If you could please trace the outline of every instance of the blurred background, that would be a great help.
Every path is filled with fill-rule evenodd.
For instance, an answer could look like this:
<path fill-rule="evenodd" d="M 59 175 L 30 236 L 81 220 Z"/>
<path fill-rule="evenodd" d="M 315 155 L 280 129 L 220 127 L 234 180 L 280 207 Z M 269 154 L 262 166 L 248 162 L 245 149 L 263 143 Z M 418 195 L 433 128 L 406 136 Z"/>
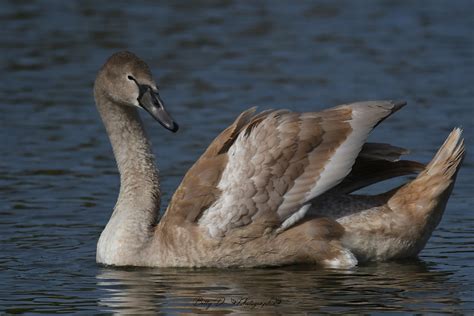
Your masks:
<path fill-rule="evenodd" d="M 449 312 L 468 313 L 474 310 L 473 294 L 474 276 L 473 160 L 470 151 L 474 142 L 474 61 L 474 2 L 470 0 L 446 1 L 242 1 L 223 0 L 209 1 L 12 1 L 0 2 L 1 87 L 0 93 L 0 313 L 147 312 L 175 313 L 180 312 L 226 313 L 269 312 L 283 314 L 309 312 L 329 313 L 395 311 Z M 112 151 L 94 104 L 92 88 L 97 71 L 109 56 L 118 50 L 130 50 L 148 62 L 155 76 L 167 107 L 182 128 L 178 134 L 169 133 L 144 113 L 143 117 L 161 170 L 165 206 L 185 172 L 204 150 L 211 140 L 241 112 L 251 106 L 311 111 L 347 102 L 375 99 L 406 99 L 409 105 L 378 127 L 370 140 L 391 143 L 413 149 L 410 158 L 428 162 L 454 126 L 464 127 L 468 153 L 442 222 L 418 260 L 362 266 L 349 271 L 319 270 L 309 267 L 243 270 L 112 269 L 94 264 L 96 242 L 111 213 L 118 191 L 118 177 Z M 230 304 L 230 298 L 246 297 L 261 302 L 277 297 L 282 303 L 255 308 Z M 195 303 L 198 297 L 227 298 L 226 304 L 207 308 Z"/>

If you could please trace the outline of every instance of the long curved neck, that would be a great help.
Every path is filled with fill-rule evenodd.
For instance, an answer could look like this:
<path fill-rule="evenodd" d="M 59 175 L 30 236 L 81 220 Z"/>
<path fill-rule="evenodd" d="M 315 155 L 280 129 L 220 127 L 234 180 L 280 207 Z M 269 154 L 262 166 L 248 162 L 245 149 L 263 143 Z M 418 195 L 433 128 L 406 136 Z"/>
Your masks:
<path fill-rule="evenodd" d="M 160 200 L 159 180 L 158 173 L 148 140 L 139 116 L 136 109 L 131 107 L 118 105 L 107 99 L 101 99 L 97 101 L 97 106 L 110 139 L 120 175 L 120 191 L 116 207 L 125 204 L 129 204 L 133 205 L 135 209 L 145 208 L 151 211 L 154 210 L 158 211 Z"/>
<path fill-rule="evenodd" d="M 154 226 L 158 220 L 160 201 L 159 179 L 150 145 L 136 109 L 131 107 L 117 104 L 100 94 L 95 94 L 97 107 L 107 131 L 113 149 L 120 175 L 120 192 L 112 215 L 99 240 L 97 255 L 97 261 L 108 264 L 134 264 L 135 256 L 146 243 L 152 240 Z"/>

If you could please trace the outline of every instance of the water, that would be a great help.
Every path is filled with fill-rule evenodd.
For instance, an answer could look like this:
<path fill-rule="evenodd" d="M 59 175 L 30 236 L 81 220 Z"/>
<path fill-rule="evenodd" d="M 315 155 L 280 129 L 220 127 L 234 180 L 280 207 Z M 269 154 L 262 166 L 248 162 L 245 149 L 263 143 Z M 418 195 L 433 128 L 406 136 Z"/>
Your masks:
<path fill-rule="evenodd" d="M 401 311 L 473 313 L 474 309 L 473 289 L 474 279 L 473 158 L 469 152 L 474 144 L 473 104 L 474 48 L 472 1 L 384 1 L 365 3 L 346 1 L 303 2 L 281 1 L 182 1 L 157 4 L 153 1 L 12 1 L 0 3 L 1 31 L 0 148 L 0 313 L 107 313 L 112 312 L 211 313 L 320 313 Z M 428 161 L 453 127 L 464 126 L 468 153 L 442 222 L 418 260 L 360 266 L 349 271 L 322 270 L 309 267 L 240 270 L 114 269 L 95 264 L 95 244 L 110 215 L 118 190 L 118 177 L 110 146 L 94 106 L 91 89 L 97 70 L 111 53 L 124 49 L 134 51 L 150 64 L 158 79 L 166 105 L 182 128 L 178 135 L 167 132 L 147 115 L 143 117 L 160 164 L 165 203 L 188 168 L 214 136 L 231 122 L 238 113 L 251 106 L 285 108 L 301 111 L 315 110 L 349 101 L 375 99 L 406 99 L 410 105 L 377 128 L 371 140 L 389 142 L 413 149 L 411 158 Z"/>

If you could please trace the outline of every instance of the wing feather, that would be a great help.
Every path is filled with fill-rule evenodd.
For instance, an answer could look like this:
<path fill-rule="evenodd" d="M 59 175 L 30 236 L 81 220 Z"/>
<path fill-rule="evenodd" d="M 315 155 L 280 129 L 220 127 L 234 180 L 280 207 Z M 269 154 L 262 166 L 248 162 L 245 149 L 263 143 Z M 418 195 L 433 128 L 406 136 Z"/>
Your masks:
<path fill-rule="evenodd" d="M 211 203 L 196 203 L 206 208 L 194 211 L 200 214 L 189 217 L 195 219 L 201 227 L 206 228 L 212 237 L 221 237 L 236 228 L 249 225 L 253 225 L 265 230 L 281 231 L 295 224 L 305 216 L 311 200 L 337 185 L 350 173 L 353 164 L 373 127 L 404 104 L 390 101 L 372 101 L 343 105 L 320 112 L 304 113 L 295 113 L 284 110 L 276 111 L 268 111 L 255 115 L 248 113 L 239 117 L 234 124 L 221 134 L 225 138 L 219 140 L 220 135 L 200 159 L 214 160 L 223 155 L 218 177 L 214 177 L 211 185 L 206 184 L 207 191 L 213 184 Z M 203 164 L 198 161 L 198 169 Z"/>

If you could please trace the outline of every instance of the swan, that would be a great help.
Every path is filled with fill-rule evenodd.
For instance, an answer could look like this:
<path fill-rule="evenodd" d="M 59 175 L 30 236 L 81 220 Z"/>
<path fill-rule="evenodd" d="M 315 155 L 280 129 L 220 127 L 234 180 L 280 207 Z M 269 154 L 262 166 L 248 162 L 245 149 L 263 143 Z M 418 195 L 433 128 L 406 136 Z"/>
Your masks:
<path fill-rule="evenodd" d="M 308 264 L 336 268 L 349 268 L 366 261 L 380 261 L 417 256 L 440 221 L 464 155 L 464 143 L 460 128 L 454 128 L 429 165 L 399 158 L 408 152 L 402 148 L 386 144 L 366 143 L 369 132 L 383 120 L 404 106 L 406 102 L 388 101 L 371 101 L 346 104 L 316 112 L 298 113 L 287 110 L 269 110 L 257 113 L 254 108 L 245 111 L 213 141 L 183 178 L 161 219 L 159 176 L 149 142 L 138 114 L 138 109 L 145 110 L 168 130 L 176 133 L 178 125 L 164 107 L 150 70 L 145 62 L 131 52 L 114 53 L 99 70 L 94 85 L 94 99 L 111 143 L 120 175 L 120 189 L 114 210 L 98 241 L 96 259 L 99 264 L 123 266 L 174 267 L 245 267 Z M 355 190 L 385 179 L 418 172 L 416 179 L 380 195 L 354 195 Z"/>

